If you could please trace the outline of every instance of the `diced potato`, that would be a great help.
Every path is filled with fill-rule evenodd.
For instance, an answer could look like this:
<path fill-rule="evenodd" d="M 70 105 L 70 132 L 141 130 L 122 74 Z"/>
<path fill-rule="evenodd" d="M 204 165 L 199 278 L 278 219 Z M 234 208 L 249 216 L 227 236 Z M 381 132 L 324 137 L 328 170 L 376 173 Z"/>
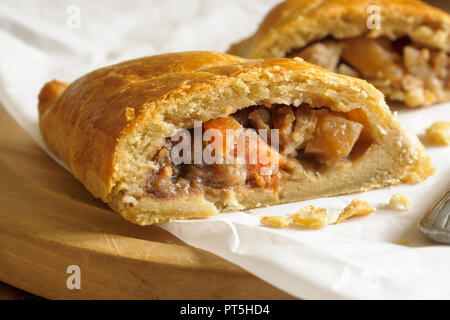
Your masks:
<path fill-rule="evenodd" d="M 363 128 L 362 124 L 340 117 L 328 112 L 320 114 L 314 138 L 306 144 L 305 153 L 312 154 L 325 158 L 327 160 L 334 160 L 348 156 L 352 150 L 354 145 L 359 137 Z"/>
<path fill-rule="evenodd" d="M 360 141 L 372 143 L 373 142 L 373 138 L 371 132 L 369 128 L 369 122 L 366 115 L 361 109 L 357 108 L 358 109 L 353 109 L 348 112 L 345 113 L 346 118 L 352 121 L 363 124 L 363 129 L 358 140 Z"/>
<path fill-rule="evenodd" d="M 366 78 L 381 79 L 388 79 L 395 83 L 400 83 L 404 75 L 401 56 L 395 52 L 390 41 L 387 39 L 372 39 L 365 36 L 344 40 L 344 49 L 342 53 L 342 58 L 351 65 L 361 72 Z"/>

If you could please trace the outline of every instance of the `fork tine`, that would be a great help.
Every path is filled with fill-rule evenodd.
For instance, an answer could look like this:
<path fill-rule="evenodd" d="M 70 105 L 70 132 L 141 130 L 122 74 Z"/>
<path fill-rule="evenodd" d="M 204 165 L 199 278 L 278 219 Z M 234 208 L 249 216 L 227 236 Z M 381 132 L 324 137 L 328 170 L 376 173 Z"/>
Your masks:
<path fill-rule="evenodd" d="M 419 224 L 419 229 L 424 235 L 432 240 L 439 242 L 444 243 L 450 244 L 450 190 L 448 190 L 431 208 L 426 214 Z"/>

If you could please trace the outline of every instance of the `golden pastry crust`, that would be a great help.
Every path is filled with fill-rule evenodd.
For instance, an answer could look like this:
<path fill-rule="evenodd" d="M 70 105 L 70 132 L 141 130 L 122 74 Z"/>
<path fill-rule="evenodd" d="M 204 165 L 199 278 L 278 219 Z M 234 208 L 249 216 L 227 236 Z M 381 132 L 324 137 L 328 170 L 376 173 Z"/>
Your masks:
<path fill-rule="evenodd" d="M 266 17 L 255 34 L 231 47 L 228 53 L 248 58 L 263 58 L 282 57 L 294 49 L 303 47 L 310 43 L 330 36 L 336 39 L 341 39 L 355 37 L 367 34 L 371 37 L 387 36 L 390 40 L 407 35 L 414 41 L 428 46 L 450 51 L 450 16 L 445 12 L 417 0 L 287 0 L 275 7 Z M 380 7 L 381 29 L 369 30 L 367 26 L 368 15 L 367 10 L 372 4 Z"/>
<path fill-rule="evenodd" d="M 290 214 L 287 217 L 283 216 L 265 216 L 260 220 L 261 224 L 267 226 L 275 228 L 285 228 L 293 226 L 310 228 L 311 229 L 321 229 L 331 224 L 338 224 L 354 217 L 368 215 L 376 211 L 376 209 L 366 202 L 358 199 L 353 199 L 350 204 L 345 207 L 342 212 L 340 212 L 338 216 L 331 215 L 326 208 L 318 207 L 317 208 L 311 205 L 302 208 L 298 211 L 296 213 Z"/>
<path fill-rule="evenodd" d="M 340 214 L 335 223 L 340 223 L 349 219 L 356 216 L 362 216 L 367 215 L 373 213 L 376 209 L 366 202 L 358 199 L 353 199 L 350 204 L 346 206 Z"/>
<path fill-rule="evenodd" d="M 300 57 L 329 70 L 368 80 L 384 93 L 389 100 L 401 102 L 410 107 L 420 107 L 450 100 L 450 56 L 450 15 L 438 9 L 416 0 L 287 0 L 276 7 L 269 13 L 255 34 L 230 48 L 229 53 L 248 58 Z"/>
<path fill-rule="evenodd" d="M 99 197 L 128 220 L 144 225 L 175 219 L 199 218 L 215 214 L 222 210 L 249 208 L 276 203 L 360 191 L 404 181 L 420 181 L 432 174 L 433 170 L 422 146 L 415 136 L 406 132 L 391 114 L 381 93 L 365 81 L 334 74 L 298 59 L 249 60 L 225 54 L 212 52 L 183 52 L 149 57 L 128 61 L 91 72 L 77 80 L 60 93 L 65 84 L 53 81 L 44 86 L 40 95 L 40 127 L 44 140 L 63 160 L 74 174 L 94 196 Z M 162 199 L 147 196 L 148 176 L 156 164 L 151 160 L 164 144 L 165 140 L 181 129 L 192 127 L 194 119 L 202 122 L 230 115 L 240 109 L 255 105 L 285 104 L 298 106 L 298 101 L 304 101 L 314 108 L 325 106 L 334 111 L 348 112 L 356 109 L 361 110 L 363 119 L 374 140 L 373 147 L 350 168 L 337 168 L 323 175 L 311 175 L 300 183 L 292 183 L 280 187 L 277 200 L 273 190 L 262 189 L 229 191 L 216 202 L 208 199 L 200 192 L 181 197 Z M 352 184 L 344 176 L 352 177 Z"/>
<path fill-rule="evenodd" d="M 450 145 L 450 122 L 448 121 L 438 121 L 434 123 L 426 130 L 426 134 L 429 140 L 433 143 L 439 145 Z"/>

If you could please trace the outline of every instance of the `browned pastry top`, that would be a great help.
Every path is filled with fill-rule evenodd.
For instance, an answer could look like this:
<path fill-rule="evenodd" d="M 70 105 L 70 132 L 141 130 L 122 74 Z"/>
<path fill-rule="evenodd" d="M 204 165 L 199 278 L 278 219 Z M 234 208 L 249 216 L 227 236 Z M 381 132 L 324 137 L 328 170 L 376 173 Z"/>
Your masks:
<path fill-rule="evenodd" d="M 393 37 L 409 35 L 414 41 L 449 51 L 450 47 L 450 15 L 443 11 L 417 0 L 287 0 L 275 7 L 266 17 L 254 35 L 230 47 L 229 53 L 248 58 L 257 58 L 280 57 L 295 48 L 300 48 L 311 42 L 330 36 L 338 39 L 357 36 L 370 32 Z M 367 21 L 370 14 L 367 9 L 372 5 L 376 5 L 380 10 L 381 28 L 372 30 L 367 29 Z"/>
<path fill-rule="evenodd" d="M 428 175 L 422 172 L 428 164 L 423 164 L 423 148 L 417 141 L 403 134 L 399 123 L 391 115 L 381 92 L 365 81 L 332 73 L 299 59 L 278 58 L 266 60 L 249 60 L 221 53 L 211 52 L 181 52 L 149 57 L 128 61 L 94 71 L 73 82 L 70 86 L 57 81 L 48 82 L 42 90 L 40 96 L 40 127 L 44 140 L 63 160 L 74 174 L 92 194 L 108 203 L 119 211 L 123 198 L 131 196 L 137 200 L 144 196 L 149 172 L 154 169 L 155 163 L 151 160 L 168 138 L 182 128 L 192 128 L 195 120 L 202 122 L 227 116 L 239 110 L 253 105 L 294 104 L 300 98 L 314 108 L 326 106 L 333 111 L 347 112 L 353 109 L 364 110 L 373 137 L 381 144 L 390 144 L 389 152 L 403 155 L 398 159 L 401 170 L 397 178 L 403 180 L 410 180 L 412 176 L 417 176 L 419 180 Z M 160 210 L 172 210 L 168 202 L 158 203 Z M 173 210 L 181 210 L 179 202 L 173 201 Z M 164 220 L 160 217 L 153 218 L 152 223 Z M 213 205 L 202 198 L 208 208 Z M 192 198 L 193 203 L 200 203 L 197 198 Z M 141 219 L 133 216 L 130 220 Z M 397 145 L 397 139 L 403 141 Z"/>

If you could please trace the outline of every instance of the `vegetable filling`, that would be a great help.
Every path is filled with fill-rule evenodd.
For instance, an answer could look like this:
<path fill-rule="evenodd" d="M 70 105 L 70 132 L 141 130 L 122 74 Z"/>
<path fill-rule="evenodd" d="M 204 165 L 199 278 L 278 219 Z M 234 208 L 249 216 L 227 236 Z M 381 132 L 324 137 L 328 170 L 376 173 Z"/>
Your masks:
<path fill-rule="evenodd" d="M 450 60 L 447 53 L 442 50 L 428 48 L 412 42 L 408 37 L 403 37 L 393 41 L 386 38 L 378 38 L 374 39 L 364 36 L 340 40 L 328 39 L 312 44 L 305 48 L 293 51 L 287 57 L 301 57 L 307 61 L 320 66 L 328 70 L 349 76 L 367 79 L 392 100 L 397 101 L 404 101 L 408 106 L 413 107 L 430 104 L 448 99 L 450 87 Z"/>
<path fill-rule="evenodd" d="M 202 133 L 200 157 L 206 154 L 211 156 L 214 161 L 204 158 L 200 162 L 196 160 L 195 141 L 187 140 L 189 144 L 178 136 L 167 139 L 165 145 L 152 159 L 158 167 L 150 173 L 148 181 L 148 195 L 159 198 L 166 198 L 183 195 L 189 192 L 219 190 L 241 187 L 272 189 L 277 191 L 285 179 L 289 179 L 292 172 L 299 167 L 305 170 L 322 171 L 336 166 L 343 161 L 350 161 L 357 145 L 366 146 L 372 142 L 369 131 L 365 128 L 363 118 L 357 109 L 347 113 L 334 112 L 326 108 L 314 109 L 304 103 L 298 107 L 286 105 L 254 106 L 240 110 L 230 116 L 209 121 L 187 131 L 189 136 L 195 136 L 195 129 Z"/>

